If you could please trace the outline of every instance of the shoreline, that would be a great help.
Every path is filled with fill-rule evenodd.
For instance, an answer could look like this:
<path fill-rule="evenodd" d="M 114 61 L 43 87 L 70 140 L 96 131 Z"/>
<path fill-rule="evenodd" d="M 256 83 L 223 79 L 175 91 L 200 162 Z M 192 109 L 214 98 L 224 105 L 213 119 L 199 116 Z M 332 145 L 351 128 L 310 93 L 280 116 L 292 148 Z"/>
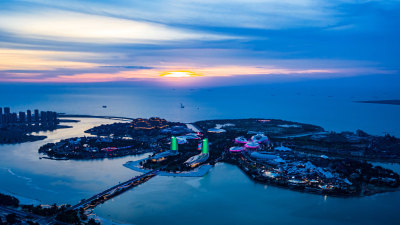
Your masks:
<path fill-rule="evenodd" d="M 103 119 L 120 120 L 134 120 L 135 118 L 126 117 L 114 116 L 98 116 L 94 115 L 76 114 L 67 114 L 61 113 L 57 115 L 60 118 L 98 118 Z"/>
<path fill-rule="evenodd" d="M 361 198 L 373 196 L 392 192 L 396 192 L 400 191 L 400 187 L 394 188 L 388 188 L 373 193 L 363 194 L 358 194 L 336 193 L 332 193 L 320 191 L 321 190 L 307 189 L 302 187 L 289 185 L 288 183 L 279 183 L 273 182 L 264 177 L 252 176 L 254 175 L 249 172 L 247 172 L 238 165 L 227 162 L 224 163 L 228 163 L 237 166 L 247 177 L 255 183 L 261 184 L 264 185 L 270 185 L 275 187 L 298 192 L 322 196 L 324 195 L 327 196 L 339 198 Z"/>

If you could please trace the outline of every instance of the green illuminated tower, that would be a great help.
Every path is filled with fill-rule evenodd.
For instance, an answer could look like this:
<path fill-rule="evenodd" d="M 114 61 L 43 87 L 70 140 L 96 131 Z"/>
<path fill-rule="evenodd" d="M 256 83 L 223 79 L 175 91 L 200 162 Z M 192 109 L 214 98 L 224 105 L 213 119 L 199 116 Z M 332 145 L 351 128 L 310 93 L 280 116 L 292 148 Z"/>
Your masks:
<path fill-rule="evenodd" d="M 171 150 L 174 151 L 178 151 L 178 145 L 177 140 L 175 136 L 172 136 L 171 139 Z"/>
<path fill-rule="evenodd" d="M 202 152 L 203 154 L 207 154 L 209 153 L 209 149 L 208 140 L 206 137 L 204 140 L 203 138 L 202 147 Z"/>

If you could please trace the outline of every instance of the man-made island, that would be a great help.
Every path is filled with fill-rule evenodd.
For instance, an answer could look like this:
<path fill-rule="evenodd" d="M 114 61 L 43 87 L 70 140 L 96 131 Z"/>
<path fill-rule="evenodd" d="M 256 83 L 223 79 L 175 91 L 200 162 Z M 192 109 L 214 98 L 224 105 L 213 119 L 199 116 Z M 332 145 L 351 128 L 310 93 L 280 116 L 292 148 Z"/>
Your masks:
<path fill-rule="evenodd" d="M 170 122 L 160 118 L 135 119 L 131 122 L 97 126 L 87 131 L 92 137 L 83 137 L 64 140 L 42 146 L 39 151 L 53 158 L 74 159 L 85 159 L 115 157 L 153 152 L 148 158 L 139 162 L 134 162 L 129 168 L 144 172 L 153 171 L 161 172 L 176 176 L 185 175 L 204 166 L 213 165 L 218 162 L 223 162 L 235 164 L 252 179 L 258 182 L 309 192 L 340 196 L 361 196 L 396 190 L 400 185 L 400 176 L 392 171 L 378 166 L 374 166 L 366 161 L 386 161 L 399 162 L 400 156 L 400 139 L 389 135 L 383 136 L 373 136 L 362 131 L 337 133 L 325 131 L 322 127 L 313 125 L 274 119 L 253 119 L 213 120 L 201 121 L 189 124 Z"/>

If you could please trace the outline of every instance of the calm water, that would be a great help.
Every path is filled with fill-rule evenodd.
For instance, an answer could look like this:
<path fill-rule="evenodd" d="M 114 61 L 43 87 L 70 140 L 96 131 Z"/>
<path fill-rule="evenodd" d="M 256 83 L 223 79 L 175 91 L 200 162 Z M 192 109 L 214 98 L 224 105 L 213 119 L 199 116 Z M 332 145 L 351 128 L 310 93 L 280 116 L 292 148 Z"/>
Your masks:
<path fill-rule="evenodd" d="M 387 132 L 400 136 L 400 106 L 352 103 L 356 100 L 385 99 L 400 98 L 398 83 L 380 81 L 375 82 L 376 86 L 364 85 L 367 81 L 359 80 L 352 85 L 343 85 L 338 81 L 289 84 L 269 84 L 258 86 L 212 88 L 178 88 L 142 87 L 122 85 L 112 86 L 39 86 L 0 85 L 0 105 L 7 105 L 16 110 L 33 109 L 55 110 L 60 112 L 137 117 L 159 116 L 172 120 L 190 122 L 202 119 L 259 117 L 278 118 L 321 125 L 327 129 L 337 131 L 362 129 L 375 134 Z M 194 178 L 155 177 L 148 182 L 96 208 L 95 213 L 102 217 L 122 223 L 139 224 L 350 224 L 399 224 L 400 191 L 361 198 L 337 198 L 301 193 L 265 185 L 256 184 L 250 180 L 236 167 L 228 164 L 217 164 L 206 177 Z M 81 123 L 73 124 L 74 128 L 65 129 L 44 133 L 50 137 L 45 140 L 29 143 L 0 146 L 0 189 L 22 196 L 40 200 L 44 203 L 75 203 L 119 182 L 138 174 L 122 166 L 126 161 L 139 159 L 147 156 L 133 156 L 116 159 L 88 161 L 56 161 L 40 159 L 36 149 L 44 143 L 56 141 L 63 138 L 83 135 L 83 131 L 98 124 L 115 122 L 110 120 L 96 119 L 83 119 Z M 400 173 L 400 166 L 384 164 Z M 185 105 L 184 110 L 179 107 L 180 103 Z M 103 110 L 102 105 L 109 106 Z"/>

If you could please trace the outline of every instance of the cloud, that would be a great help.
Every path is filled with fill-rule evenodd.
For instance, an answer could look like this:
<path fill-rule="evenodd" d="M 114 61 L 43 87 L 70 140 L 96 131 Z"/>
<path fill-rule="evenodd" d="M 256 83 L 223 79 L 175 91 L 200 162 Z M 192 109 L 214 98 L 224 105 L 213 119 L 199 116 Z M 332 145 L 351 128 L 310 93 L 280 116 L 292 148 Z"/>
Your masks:
<path fill-rule="evenodd" d="M 31 11 L 8 12 L 3 11 L 0 15 L 0 30 L 2 30 L 15 35 L 39 39 L 63 41 L 99 43 L 120 43 L 151 44 L 170 41 L 203 40 L 213 40 L 230 39 L 231 37 L 213 34 L 185 29 L 175 28 L 161 24 L 117 18 L 112 17 L 60 10 L 41 10 Z"/>
<path fill-rule="evenodd" d="M 100 65 L 95 63 L 82 62 L 82 58 L 87 58 L 94 57 L 95 54 L 83 52 L 70 52 L 54 51 L 32 50 L 10 49 L 0 49 L 0 71 L 3 70 L 53 70 L 57 68 L 68 68 L 72 69 L 93 68 Z"/>
<path fill-rule="evenodd" d="M 11 0 L 3 2 L 0 11 L 0 79 L 4 81 L 45 82 L 98 82 L 145 79 L 155 80 L 160 79 L 159 74 L 165 71 L 188 70 L 203 74 L 202 80 L 217 76 L 222 79 L 241 76 L 264 77 L 274 74 L 280 74 L 287 77 L 300 77 L 345 76 L 365 74 L 388 73 L 400 69 L 398 58 L 400 33 L 397 28 L 400 18 L 398 11 L 400 1 L 368 1 L 346 0 L 333 1 L 293 0 L 177 0 L 173 1 L 159 0 L 148 1 L 138 0 L 123 0 L 119 1 L 107 0 L 58 0 Z"/>
<path fill-rule="evenodd" d="M 109 15 L 137 20 L 151 21 L 166 24 L 175 24 L 197 26 L 233 27 L 252 28 L 275 29 L 284 29 L 296 27 L 319 27 L 334 24 L 336 12 L 334 9 L 335 4 L 330 1 L 296 0 L 221 0 L 217 1 L 209 0 L 173 0 L 175 1 L 164 0 L 142 1 L 143 0 L 118 1 L 118 4 L 111 0 L 99 1 L 85 1 L 79 0 L 61 1 L 39 0 L 32 0 L 28 1 L 44 5 L 102 15 Z"/>
<path fill-rule="evenodd" d="M 335 76 L 347 76 L 362 75 L 366 73 L 383 74 L 391 74 L 397 71 L 389 71 L 372 68 L 363 68 L 319 69 L 289 68 L 269 66 L 247 66 L 228 65 L 224 66 L 200 67 L 165 66 L 160 66 L 156 68 L 150 69 L 122 70 L 113 72 L 79 72 L 68 74 L 62 74 L 62 70 L 58 76 L 41 76 L 33 71 L 31 75 L 25 72 L 19 73 L 8 73 L 9 76 L 0 78 L 0 81 L 44 82 L 54 82 L 79 83 L 100 82 L 127 81 L 141 81 L 170 82 L 179 84 L 221 77 L 259 76 L 282 75 L 289 77 L 296 77 L 321 78 Z M 180 78 L 162 77 L 162 75 L 169 71 L 184 71 L 191 71 L 199 76 Z"/>

